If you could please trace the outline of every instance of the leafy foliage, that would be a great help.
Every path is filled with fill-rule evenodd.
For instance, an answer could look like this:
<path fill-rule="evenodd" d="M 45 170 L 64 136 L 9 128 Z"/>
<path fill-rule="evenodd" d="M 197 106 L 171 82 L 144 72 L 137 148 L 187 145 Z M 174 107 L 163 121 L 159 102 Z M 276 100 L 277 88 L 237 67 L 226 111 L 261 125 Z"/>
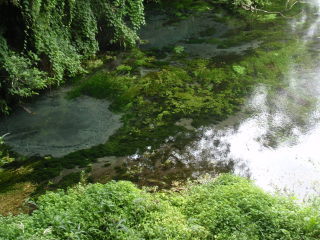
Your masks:
<path fill-rule="evenodd" d="M 144 9 L 142 0 L 119 0 L 107 1 L 93 0 L 89 1 L 81 0 L 54 0 L 46 1 L 38 0 L 34 1 L 23 0 L 19 1 L 0 1 L 1 14 L 8 10 L 14 12 L 6 18 L 22 20 L 14 26 L 9 25 L 8 19 L 4 19 L 4 23 L 0 23 L 0 71 L 6 75 L 0 86 L 2 92 L 5 99 L 1 99 L 2 104 L 11 96 L 27 97 L 36 94 L 37 90 L 42 89 L 50 85 L 59 85 L 66 76 L 71 77 L 84 71 L 81 65 L 82 60 L 94 57 L 99 48 L 104 49 L 111 44 L 117 44 L 123 46 L 133 46 L 138 39 L 137 31 L 144 22 Z M 23 49 L 18 49 L 18 44 L 13 42 L 9 33 L 16 27 L 25 34 L 17 40 L 23 43 Z"/>
<path fill-rule="evenodd" d="M 162 7 L 167 8 L 165 7 L 170 8 L 174 11 L 176 15 L 181 17 L 186 11 L 190 11 L 190 10 L 199 12 L 208 10 L 209 9 L 216 7 L 220 7 L 222 6 L 227 8 L 230 10 L 237 10 L 242 7 L 262 7 L 268 5 L 272 1 L 268 0 L 149 0 L 149 2 L 155 2 L 160 3 Z"/>
<path fill-rule="evenodd" d="M 265 193 L 247 180 L 230 175 L 223 175 L 216 179 L 208 181 L 202 184 L 191 184 L 181 192 L 150 193 L 139 189 L 129 182 L 111 182 L 105 185 L 95 184 L 86 186 L 80 185 L 66 192 L 60 191 L 41 196 L 37 203 L 37 209 L 30 215 L 21 215 L 14 217 L 0 217 L 0 238 L 8 240 L 29 239 L 131 239 L 212 239 L 221 240 L 257 239 L 272 240 L 277 239 L 312 240 L 319 239 L 320 233 L 320 225 L 319 204 L 301 206 L 295 203 L 291 199 L 274 196 Z"/>

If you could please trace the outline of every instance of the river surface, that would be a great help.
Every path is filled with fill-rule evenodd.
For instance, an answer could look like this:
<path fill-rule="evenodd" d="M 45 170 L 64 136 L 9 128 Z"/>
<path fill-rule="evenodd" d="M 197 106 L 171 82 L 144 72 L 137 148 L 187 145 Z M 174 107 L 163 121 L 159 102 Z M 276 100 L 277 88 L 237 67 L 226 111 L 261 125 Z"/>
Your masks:
<path fill-rule="evenodd" d="M 288 195 L 293 195 L 303 200 L 320 194 L 320 65 L 319 61 L 320 45 L 320 0 L 309 1 L 309 6 L 302 13 L 288 21 L 288 34 L 301 36 L 299 42 L 313 58 L 310 65 L 302 67 L 293 62 L 287 76 L 280 80 L 287 86 L 276 90 L 269 86 L 261 84 L 257 86 L 242 108 L 240 112 L 220 123 L 198 129 L 198 138 L 183 149 L 173 149 L 170 155 L 187 165 L 192 166 L 199 171 L 194 171 L 195 176 L 199 173 L 202 165 L 206 168 L 211 165 L 228 165 L 235 174 L 253 179 L 257 185 L 270 192 L 278 192 Z M 153 16 L 144 37 L 149 40 L 147 47 L 155 47 L 162 48 L 167 44 L 183 46 L 187 53 L 202 57 L 211 57 L 230 53 L 239 55 L 245 54 L 247 50 L 259 47 L 260 42 L 254 41 L 226 49 L 219 49 L 215 44 L 205 44 L 198 41 L 183 41 L 183 39 L 193 39 L 195 35 L 197 39 L 213 37 L 223 39 L 223 33 L 235 27 L 230 23 L 227 27 L 220 22 L 216 22 L 208 16 L 202 15 L 171 26 L 162 27 L 165 17 Z M 212 27 L 220 30 L 204 36 L 202 26 Z M 185 25 L 192 26 L 187 29 Z M 156 22 L 153 18 L 158 18 Z"/>
<path fill-rule="evenodd" d="M 314 61 L 308 66 L 302 68 L 293 61 L 291 69 L 285 78 L 278 81 L 286 82 L 285 87 L 275 90 L 263 84 L 257 86 L 240 111 L 221 123 L 200 128 L 196 130 L 199 137 L 182 149 L 172 151 L 170 155 L 186 164 L 192 163 L 206 166 L 221 164 L 232 166 L 230 170 L 239 175 L 249 177 L 265 190 L 272 192 L 278 191 L 282 193 L 293 195 L 303 199 L 320 194 L 320 63 L 318 62 L 320 54 L 320 2 L 316 0 L 310 2 L 311 7 L 295 18 L 288 20 L 288 31 L 301 36 L 300 44 L 306 46 L 308 53 L 314 56 Z M 26 107 L 36 114 L 31 114 L 21 109 L 7 119 L 1 121 L 0 133 L 11 132 L 5 139 L 17 151 L 27 155 L 38 154 L 42 155 L 51 154 L 57 156 L 64 155 L 70 152 L 105 142 L 114 131 L 121 126 L 120 117 L 111 113 L 107 108 L 110 103 L 85 97 L 73 100 L 67 100 L 58 92 L 50 96 L 44 96 Z M 213 16 L 207 13 L 174 23 L 167 23 L 166 15 L 154 15 L 147 19 L 147 25 L 141 33 L 143 39 L 149 42 L 141 48 L 146 49 L 161 49 L 166 47 L 182 46 L 186 53 L 202 57 L 213 57 L 227 54 L 244 55 L 248 50 L 258 48 L 261 42 L 255 41 L 245 43 L 227 48 L 219 48 L 217 44 L 208 40 L 213 39 L 225 40 L 223 36 L 226 31 L 237 27 L 237 23 L 227 24 L 215 20 L 218 16 Z M 139 156 L 131 156 L 131 160 L 139 160 Z M 193 175 L 198 175 L 196 169 Z M 184 122 L 190 123 L 188 119 Z"/>
<path fill-rule="evenodd" d="M 232 161 L 233 172 L 239 175 L 249 177 L 255 181 L 257 185 L 270 192 L 279 192 L 290 195 L 294 195 L 301 199 L 305 199 L 320 194 L 320 65 L 319 61 L 320 41 L 320 1 L 309 2 L 314 7 L 303 13 L 297 18 L 289 22 L 293 32 L 303 26 L 309 26 L 301 32 L 301 43 L 314 55 L 314 61 L 308 68 L 301 68 L 293 63 L 290 71 L 283 81 L 287 83 L 287 87 L 274 91 L 264 85 L 258 85 L 240 112 L 225 121 L 218 124 L 199 129 L 200 138 L 185 148 L 183 152 L 179 152 L 180 158 L 190 162 L 190 155 L 193 161 L 201 160 L 214 163 Z M 305 24 L 311 19 L 311 23 Z"/>

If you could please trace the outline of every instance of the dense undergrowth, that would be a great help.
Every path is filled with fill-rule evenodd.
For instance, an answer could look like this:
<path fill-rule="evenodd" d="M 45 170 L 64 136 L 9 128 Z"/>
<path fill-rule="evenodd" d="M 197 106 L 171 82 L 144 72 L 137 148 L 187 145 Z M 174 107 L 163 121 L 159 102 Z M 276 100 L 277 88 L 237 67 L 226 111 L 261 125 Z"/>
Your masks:
<path fill-rule="evenodd" d="M 94 240 L 105 239 L 115 240 L 134 239 L 182 239 L 249 240 L 315 240 L 320 238 L 320 224 L 319 205 L 316 201 L 309 205 L 299 205 L 289 198 L 273 196 L 262 191 L 247 180 L 230 175 L 222 175 L 216 179 L 204 181 L 200 184 L 191 183 L 178 191 L 174 190 L 154 193 L 139 189 L 130 182 L 112 182 L 105 184 L 80 185 L 67 191 L 50 192 L 40 197 L 36 204 L 36 210 L 30 215 L 0 217 L 0 239 L 6 240 L 51 239 L 90 239 Z"/>

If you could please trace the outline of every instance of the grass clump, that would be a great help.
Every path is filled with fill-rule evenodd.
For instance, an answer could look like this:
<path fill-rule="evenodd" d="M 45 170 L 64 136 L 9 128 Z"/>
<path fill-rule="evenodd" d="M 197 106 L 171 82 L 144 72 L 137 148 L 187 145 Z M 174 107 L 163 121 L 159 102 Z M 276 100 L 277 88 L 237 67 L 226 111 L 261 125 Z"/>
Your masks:
<path fill-rule="evenodd" d="M 139 189 L 130 182 L 111 182 L 105 185 L 99 184 L 94 184 L 86 186 L 80 185 L 67 191 L 62 191 L 41 196 L 37 203 L 37 209 L 30 215 L 21 215 L 14 217 L 0 217 L 0 238 L 8 240 L 25 239 L 162 239 L 214 239 L 218 240 L 247 239 L 255 239 L 272 240 L 277 239 L 312 240 L 319 239 L 320 233 L 320 225 L 319 204 L 307 205 L 298 205 L 291 199 L 271 195 L 264 192 L 245 179 L 229 175 L 223 175 L 218 178 L 202 184 L 191 184 L 187 186 L 180 192 L 171 191 L 151 193 Z"/>

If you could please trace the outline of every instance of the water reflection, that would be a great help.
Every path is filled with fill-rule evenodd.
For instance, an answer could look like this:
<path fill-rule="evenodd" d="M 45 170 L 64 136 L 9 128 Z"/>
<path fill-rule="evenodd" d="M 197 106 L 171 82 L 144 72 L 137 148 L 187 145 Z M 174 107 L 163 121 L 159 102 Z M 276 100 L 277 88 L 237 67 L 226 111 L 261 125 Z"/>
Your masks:
<path fill-rule="evenodd" d="M 264 86 L 258 86 L 239 114 L 219 124 L 203 129 L 201 139 L 188 146 L 186 151 L 192 154 L 195 159 L 206 158 L 208 162 L 215 163 L 219 162 L 232 161 L 234 165 L 233 170 L 236 174 L 252 178 L 259 186 L 271 192 L 279 191 L 285 193 L 297 195 L 301 200 L 320 193 L 320 65 L 316 62 L 319 56 L 320 18 L 318 14 L 313 14 L 319 12 L 319 1 L 312 5 L 312 14 L 304 12 L 300 19 L 291 23 L 293 31 L 301 31 L 301 26 L 308 27 L 303 32 L 302 43 L 309 47 L 309 51 L 315 56 L 313 65 L 304 70 L 294 65 L 287 78 L 287 87 L 275 90 Z M 312 15 L 312 21 L 307 24 L 307 20 Z"/>
<path fill-rule="evenodd" d="M 294 114 L 292 115 L 286 111 L 275 111 L 274 106 L 267 101 L 268 93 L 265 88 L 260 87 L 249 101 L 246 108 L 254 111 L 251 117 L 233 122 L 232 126 L 222 127 L 218 125 L 203 130 L 203 136 L 201 140 L 189 146 L 187 151 L 192 153 L 195 158 L 202 158 L 206 157 L 207 161 L 216 162 L 223 162 L 227 159 L 234 162 L 234 167 L 233 171 L 237 174 L 244 176 L 248 176 L 255 180 L 258 185 L 269 191 L 276 191 L 278 190 L 293 193 L 303 198 L 308 195 L 319 193 L 320 179 L 320 123 L 314 124 L 319 118 L 319 111 L 317 108 L 309 114 L 310 120 L 307 124 L 299 125 L 294 124 Z M 279 106 L 283 107 L 284 102 L 279 101 Z M 278 96 L 281 100 L 285 96 Z"/>

